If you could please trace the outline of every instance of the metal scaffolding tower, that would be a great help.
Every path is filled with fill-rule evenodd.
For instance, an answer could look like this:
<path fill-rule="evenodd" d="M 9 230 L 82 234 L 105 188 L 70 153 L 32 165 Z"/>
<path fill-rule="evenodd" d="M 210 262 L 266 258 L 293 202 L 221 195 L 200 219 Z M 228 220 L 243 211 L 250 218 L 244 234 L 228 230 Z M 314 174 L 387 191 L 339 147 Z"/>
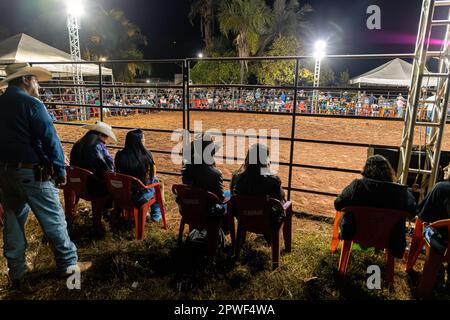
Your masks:
<path fill-rule="evenodd" d="M 320 86 L 320 79 L 321 63 L 321 59 L 316 59 L 315 63 L 314 78 L 313 87 L 317 88 L 318 87 Z M 318 104 L 319 92 L 318 90 L 314 90 L 313 93 L 312 106 L 312 110 L 314 113 L 318 113 L 319 109 L 318 108 Z"/>
<path fill-rule="evenodd" d="M 450 7 L 450 1 L 424 0 L 422 9 L 415 54 L 411 84 L 405 118 L 405 123 L 400 150 L 398 173 L 399 182 L 407 185 L 408 173 L 422 175 L 421 193 L 422 197 L 429 193 L 436 182 L 439 166 L 442 141 L 447 117 L 450 89 L 450 49 L 449 45 L 450 35 L 450 18 L 439 20 L 435 19 L 436 9 L 440 7 L 447 10 L 446 14 L 447 18 Z M 425 126 L 427 133 L 423 148 L 419 146 L 419 154 L 423 153 L 427 156 L 425 161 L 420 161 L 417 167 L 411 168 L 411 158 L 414 146 L 414 137 L 416 129 Z M 445 27 L 445 35 L 443 31 L 438 51 L 431 51 L 430 48 L 436 41 L 431 42 L 431 36 L 436 27 Z M 428 59 L 432 56 L 438 56 L 439 62 L 439 71 L 435 73 L 428 72 L 426 66 Z M 431 79 L 437 79 L 437 85 L 430 91 L 427 83 Z M 424 111 L 432 104 L 432 115 L 424 116 Z M 434 101 L 427 98 L 430 94 L 435 96 Z"/>
<path fill-rule="evenodd" d="M 79 37 L 79 31 L 80 27 L 79 18 L 74 14 L 68 11 L 68 18 L 67 22 L 69 34 L 71 58 L 73 62 L 78 62 L 82 61 L 81 56 L 80 44 Z M 85 92 L 84 87 L 79 86 L 84 84 L 81 64 L 72 64 L 73 81 L 76 86 L 74 89 L 75 96 L 75 100 L 76 104 L 85 105 Z M 86 114 L 86 108 L 81 107 L 81 120 L 87 120 Z"/>

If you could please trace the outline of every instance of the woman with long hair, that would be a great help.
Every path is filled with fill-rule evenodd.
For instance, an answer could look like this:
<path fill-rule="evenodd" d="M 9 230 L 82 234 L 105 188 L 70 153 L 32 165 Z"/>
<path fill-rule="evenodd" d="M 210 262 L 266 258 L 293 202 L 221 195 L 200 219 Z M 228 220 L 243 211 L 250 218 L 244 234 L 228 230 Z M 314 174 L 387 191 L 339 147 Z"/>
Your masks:
<path fill-rule="evenodd" d="M 196 136 L 194 141 L 191 142 L 188 149 L 184 151 L 185 155 L 185 159 L 183 159 L 182 178 L 183 184 L 190 185 L 210 192 L 216 195 L 221 200 L 228 196 L 229 194 L 223 190 L 223 179 L 222 172 L 217 168 L 214 160 L 214 156 L 217 150 L 219 150 L 220 146 L 214 143 L 213 138 L 207 133 L 201 133 Z"/>
<path fill-rule="evenodd" d="M 142 130 L 137 129 L 128 132 L 126 138 L 124 149 L 120 151 L 116 154 L 115 161 L 116 172 L 134 177 L 140 180 L 145 185 L 147 185 L 158 182 L 157 178 L 155 176 L 155 164 L 151 152 L 144 147 L 145 138 Z M 137 188 L 133 192 L 133 196 L 137 202 L 150 200 L 155 195 L 155 188 L 141 190 Z M 159 204 L 155 202 L 151 207 L 151 219 L 154 221 L 161 221 L 161 213 Z"/>
<path fill-rule="evenodd" d="M 244 164 L 233 175 L 231 183 L 231 193 L 234 195 L 253 195 L 268 196 L 277 199 L 281 201 L 285 201 L 285 195 L 283 190 L 281 187 L 281 179 L 277 176 L 272 174 L 270 170 L 270 156 L 268 147 L 266 145 L 257 143 L 259 144 L 252 145 L 248 152 Z"/>
<path fill-rule="evenodd" d="M 378 208 L 392 209 L 410 212 L 413 217 L 416 210 L 416 204 L 414 196 L 408 191 L 406 186 L 395 183 L 395 172 L 387 159 L 380 155 L 375 155 L 368 158 L 361 173 L 362 179 L 356 179 L 346 187 L 336 199 L 334 203 L 336 210 L 340 211 L 347 207 L 354 206 Z M 406 233 L 405 224 L 401 222 L 395 229 L 391 241 L 390 248 L 394 256 L 401 258 L 406 247 Z M 345 213 L 340 222 L 341 234 L 341 238 L 345 240 L 350 240 L 356 232 L 354 218 L 351 213 Z"/>

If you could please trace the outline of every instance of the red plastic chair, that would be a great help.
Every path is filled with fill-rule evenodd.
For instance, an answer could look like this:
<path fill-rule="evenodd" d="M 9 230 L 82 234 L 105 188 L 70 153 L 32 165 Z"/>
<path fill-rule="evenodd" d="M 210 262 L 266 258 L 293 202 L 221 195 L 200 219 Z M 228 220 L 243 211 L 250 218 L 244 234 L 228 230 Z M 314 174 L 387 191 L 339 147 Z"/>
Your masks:
<path fill-rule="evenodd" d="M 284 243 L 286 252 L 291 252 L 292 234 L 292 203 L 289 201 L 283 205 L 280 201 L 276 199 L 258 196 L 233 196 L 230 201 L 231 209 L 238 222 L 237 240 L 235 250 L 236 259 L 239 259 L 241 247 L 245 241 L 247 231 L 260 234 L 270 234 L 272 245 L 272 267 L 274 271 L 279 266 L 280 246 L 280 232 L 283 230 Z M 284 211 L 286 216 L 283 222 L 277 226 L 273 226 L 271 222 L 272 214 L 278 214 Z"/>
<path fill-rule="evenodd" d="M 134 217 L 136 230 L 136 240 L 143 240 L 147 212 L 154 203 L 158 203 L 161 210 L 162 220 L 164 228 L 167 229 L 164 204 L 161 192 L 161 185 L 157 183 L 145 186 L 140 180 L 130 176 L 122 174 L 107 172 L 105 175 L 107 183 L 107 187 L 114 201 L 115 211 L 116 215 L 121 210 L 123 210 L 127 219 Z M 155 188 L 155 196 L 146 203 L 140 207 L 136 207 L 132 199 L 132 186 L 142 189 L 148 189 Z"/>
<path fill-rule="evenodd" d="M 63 187 L 65 204 L 65 213 L 68 220 L 71 221 L 76 213 L 78 204 L 80 198 L 91 202 L 93 218 L 94 231 L 99 234 L 103 232 L 103 227 L 101 221 L 102 213 L 109 198 L 109 196 L 99 197 L 93 196 L 88 193 L 87 187 L 87 183 L 89 179 L 95 180 L 99 180 L 92 172 L 75 166 L 70 166 L 66 168 L 67 176 L 67 184 Z"/>
<path fill-rule="evenodd" d="M 186 223 L 188 224 L 190 229 L 207 229 L 208 252 L 208 256 L 213 257 L 216 255 L 218 242 L 218 233 L 223 221 L 225 221 L 230 231 L 230 235 L 233 247 L 235 242 L 235 230 L 233 216 L 227 211 L 222 219 L 210 219 L 210 211 L 213 206 L 217 204 L 223 204 L 221 200 L 214 194 L 205 190 L 185 185 L 172 185 L 172 191 L 176 196 L 176 201 L 178 205 L 181 216 L 178 238 L 179 245 L 183 240 L 183 234 Z"/>
<path fill-rule="evenodd" d="M 428 242 L 424 240 L 426 248 L 426 255 L 422 278 L 417 291 L 417 295 L 420 297 L 427 298 L 432 294 L 432 290 L 434 285 L 436 281 L 437 275 L 441 266 L 443 262 L 450 263 L 450 240 L 447 249 L 443 256 L 440 255 L 433 250 Z M 443 228 L 447 228 L 450 235 L 450 219 L 443 220 L 437 221 L 429 225 L 431 227 L 436 229 Z"/>
<path fill-rule="evenodd" d="M 420 254 L 422 249 L 425 244 L 425 241 L 423 237 L 423 222 L 421 219 L 417 219 L 415 225 L 413 238 L 412 238 L 409 252 L 407 260 L 406 269 L 407 272 L 412 270 Z"/>
<path fill-rule="evenodd" d="M 357 243 L 366 247 L 374 247 L 380 249 L 385 249 L 387 262 L 387 275 L 386 279 L 389 284 L 393 284 L 394 276 L 394 267 L 395 261 L 394 257 L 389 250 L 389 242 L 392 231 L 396 224 L 406 219 L 411 217 L 411 213 L 397 210 L 376 208 L 364 207 L 345 207 L 342 212 L 337 212 L 334 223 L 333 232 L 333 238 L 331 244 L 331 254 L 335 253 L 339 244 L 339 224 L 344 213 L 351 212 L 354 216 L 356 228 L 356 232 L 352 240 L 343 240 L 340 257 L 338 270 L 341 275 L 345 275 L 347 271 L 351 250 L 353 243 Z"/>

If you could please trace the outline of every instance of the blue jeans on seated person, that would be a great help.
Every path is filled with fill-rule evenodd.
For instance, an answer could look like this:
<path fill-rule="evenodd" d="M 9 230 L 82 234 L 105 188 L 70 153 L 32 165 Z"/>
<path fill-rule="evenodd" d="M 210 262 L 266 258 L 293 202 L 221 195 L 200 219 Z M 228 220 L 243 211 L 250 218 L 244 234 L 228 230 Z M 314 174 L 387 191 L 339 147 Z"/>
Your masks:
<path fill-rule="evenodd" d="M 25 227 L 30 209 L 33 211 L 36 217 L 52 247 L 55 257 L 58 273 L 66 273 L 68 267 L 76 265 L 78 260 L 76 247 L 69 238 L 65 216 L 59 198 L 59 192 L 52 181 L 40 182 L 35 181 L 34 173 L 32 169 L 8 169 L 0 168 L 0 187 L 3 192 L 2 202 L 5 210 L 5 215 L 3 235 L 4 239 L 4 255 L 7 259 L 9 271 L 9 275 L 12 280 L 17 280 L 22 278 L 27 271 L 26 258 L 25 253 L 27 246 L 25 231 Z"/>
<path fill-rule="evenodd" d="M 143 203 L 146 203 L 154 197 L 156 192 L 154 188 L 144 190 L 139 193 L 138 199 L 135 200 L 135 204 L 138 206 Z M 161 214 L 161 210 L 159 205 L 156 201 L 155 203 L 151 205 L 151 220 L 156 222 L 160 221 L 162 217 Z M 160 181 L 155 177 L 152 182 L 153 183 L 157 183 Z"/>

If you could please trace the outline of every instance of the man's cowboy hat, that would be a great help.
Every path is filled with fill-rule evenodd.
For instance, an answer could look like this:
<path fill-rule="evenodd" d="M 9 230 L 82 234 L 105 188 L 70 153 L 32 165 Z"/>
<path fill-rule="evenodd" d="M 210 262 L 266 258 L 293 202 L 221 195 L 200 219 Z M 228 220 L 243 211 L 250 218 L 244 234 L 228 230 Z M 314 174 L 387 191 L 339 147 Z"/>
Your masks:
<path fill-rule="evenodd" d="M 99 121 L 98 120 L 95 124 L 87 125 L 86 125 L 82 127 L 83 129 L 95 131 L 105 135 L 111 138 L 116 142 L 117 142 L 117 138 L 113 131 L 111 126 L 103 122 Z"/>
<path fill-rule="evenodd" d="M 5 68 L 6 76 L 7 77 L 0 82 L 0 88 L 6 87 L 11 80 L 19 78 L 25 76 L 29 76 L 31 75 L 36 77 L 40 81 L 47 81 L 52 79 L 52 74 L 47 70 L 43 68 L 37 67 L 32 67 L 27 63 L 17 63 L 9 65 Z"/>

